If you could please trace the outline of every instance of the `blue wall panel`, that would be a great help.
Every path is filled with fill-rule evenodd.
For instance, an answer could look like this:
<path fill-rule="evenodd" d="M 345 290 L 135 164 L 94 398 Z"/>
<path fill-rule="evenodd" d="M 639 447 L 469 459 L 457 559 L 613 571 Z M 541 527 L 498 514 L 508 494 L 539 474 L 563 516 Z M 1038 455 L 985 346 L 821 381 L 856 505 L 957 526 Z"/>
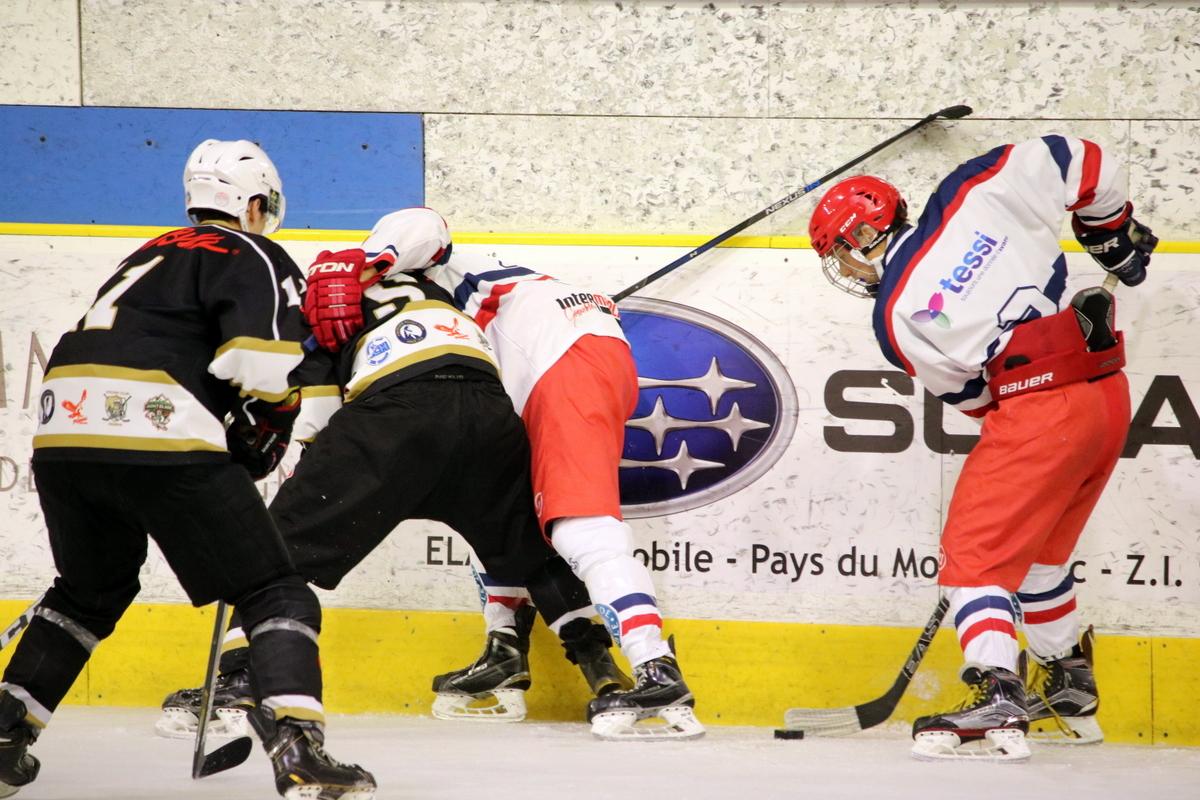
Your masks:
<path fill-rule="evenodd" d="M 0 106 L 0 222 L 78 223 L 176 226 L 188 223 L 183 207 L 182 173 L 188 154 L 203 139 L 249 139 L 262 145 L 279 169 L 287 202 L 286 228 L 369 229 L 380 216 L 397 208 L 424 204 L 422 121 L 414 114 L 15 106 Z"/>

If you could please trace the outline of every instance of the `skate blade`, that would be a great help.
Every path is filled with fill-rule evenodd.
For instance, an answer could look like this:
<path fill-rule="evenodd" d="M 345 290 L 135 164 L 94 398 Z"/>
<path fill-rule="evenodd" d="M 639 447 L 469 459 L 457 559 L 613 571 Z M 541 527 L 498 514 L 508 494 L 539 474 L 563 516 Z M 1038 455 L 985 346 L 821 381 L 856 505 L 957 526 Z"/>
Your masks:
<path fill-rule="evenodd" d="M 1028 760 L 1031 756 L 1024 733 L 1018 729 L 997 728 L 987 731 L 984 739 L 962 743 L 958 735 L 949 731 L 930 731 L 917 734 L 911 752 L 914 759 L 927 761 L 952 760 L 982 760 L 998 762 L 1020 762 Z"/>
<path fill-rule="evenodd" d="M 1031 722 L 1031 727 L 1028 738 L 1039 743 L 1055 745 L 1084 745 L 1101 743 L 1105 737 L 1094 715 L 1083 717 L 1063 717 L 1062 721 L 1069 730 L 1064 730 L 1051 718 Z"/>
<path fill-rule="evenodd" d="M 695 717 L 693 709 L 687 706 L 674 706 L 642 712 L 631 710 L 618 710 L 599 713 L 592 719 L 591 733 L 598 738 L 611 741 L 689 739 L 704 736 L 705 728 Z"/>
<path fill-rule="evenodd" d="M 375 793 L 375 787 L 366 788 L 342 787 L 336 787 L 319 784 L 308 784 L 289 788 L 282 796 L 287 800 L 373 800 Z"/>
<path fill-rule="evenodd" d="M 21 787 L 11 786 L 0 781 L 0 798 L 6 798 L 15 795 Z"/>
<path fill-rule="evenodd" d="M 434 717 L 443 720 L 464 720 L 494 722 L 518 722 L 526 719 L 527 711 L 523 689 L 498 689 L 493 692 L 479 697 L 463 694 L 442 693 L 437 695 L 432 705 L 431 712 Z"/>
<path fill-rule="evenodd" d="M 179 739 L 190 739 L 195 737 L 197 728 L 197 715 L 190 710 L 179 708 L 166 708 L 155 724 L 155 734 L 161 737 Z M 245 709 L 216 709 L 217 718 L 209 721 L 206 736 L 218 738 L 235 738 L 251 735 Z"/>

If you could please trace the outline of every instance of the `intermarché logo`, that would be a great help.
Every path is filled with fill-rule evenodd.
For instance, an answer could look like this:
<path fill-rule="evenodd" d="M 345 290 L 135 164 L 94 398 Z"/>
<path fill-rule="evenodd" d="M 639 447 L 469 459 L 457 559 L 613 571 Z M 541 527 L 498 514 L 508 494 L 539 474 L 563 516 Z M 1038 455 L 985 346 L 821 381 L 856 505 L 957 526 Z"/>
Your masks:
<path fill-rule="evenodd" d="M 633 518 L 661 516 L 703 506 L 739 491 L 769 470 L 784 452 L 795 430 L 798 403 L 794 385 L 779 358 L 751 334 L 723 319 L 691 307 L 659 300 L 631 297 L 621 304 L 623 327 L 637 361 L 640 393 L 637 408 L 627 424 L 620 476 L 623 515 Z"/>

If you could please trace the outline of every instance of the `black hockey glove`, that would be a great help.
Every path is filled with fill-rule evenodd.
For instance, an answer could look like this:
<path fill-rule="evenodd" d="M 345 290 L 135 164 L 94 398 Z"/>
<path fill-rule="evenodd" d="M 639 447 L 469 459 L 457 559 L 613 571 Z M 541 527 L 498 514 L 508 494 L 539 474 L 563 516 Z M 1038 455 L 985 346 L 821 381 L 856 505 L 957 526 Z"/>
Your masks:
<path fill-rule="evenodd" d="M 1072 218 L 1072 227 L 1076 238 L 1083 247 L 1106 271 L 1116 275 L 1121 282 L 1128 286 L 1135 286 L 1144 281 L 1151 254 L 1159 242 L 1147 226 L 1141 224 L 1132 217 L 1132 203 L 1126 203 L 1127 219 L 1117 228 L 1111 229 L 1089 226 L 1082 222 L 1076 213 Z"/>
<path fill-rule="evenodd" d="M 274 404 L 261 400 L 255 400 L 237 408 L 234 413 L 234 419 L 226 431 L 227 447 L 233 461 L 245 467 L 255 481 L 261 480 L 276 469 L 283 457 L 289 443 L 293 426 L 300 410 L 301 398 L 299 390 L 294 389 L 281 403 Z"/>

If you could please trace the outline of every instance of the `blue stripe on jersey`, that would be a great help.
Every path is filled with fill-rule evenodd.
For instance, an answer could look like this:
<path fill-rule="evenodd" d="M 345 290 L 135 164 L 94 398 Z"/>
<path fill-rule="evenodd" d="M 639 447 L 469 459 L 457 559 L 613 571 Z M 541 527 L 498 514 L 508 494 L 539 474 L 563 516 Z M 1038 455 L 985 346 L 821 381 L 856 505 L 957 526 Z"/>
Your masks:
<path fill-rule="evenodd" d="M 477 274 L 467 273 L 462 281 L 456 289 L 454 295 L 455 305 L 460 309 L 465 307 L 470 295 L 478 291 L 478 286 L 481 281 L 496 281 L 512 277 L 536 274 L 532 270 L 522 267 L 508 267 L 503 269 L 493 270 Z"/>
<path fill-rule="evenodd" d="M 987 386 L 987 382 L 981 377 L 977 377 L 970 380 L 966 383 L 961 391 L 942 394 L 937 397 L 942 401 L 954 405 L 964 401 L 974 399 L 979 397 Z"/>
<path fill-rule="evenodd" d="M 885 313 L 889 299 L 903 276 L 916 265 L 911 261 L 929 239 L 937 235 L 944 226 L 946 208 L 954 199 L 963 185 L 996 165 L 1012 145 L 1002 145 L 982 155 L 963 163 L 942 181 L 928 200 L 913 234 L 902 241 L 897 237 L 897 246 L 886 253 L 884 260 L 884 269 L 875 303 L 873 323 L 876 336 L 886 360 L 904 370 L 903 360 L 893 351 L 888 337 Z"/>
<path fill-rule="evenodd" d="M 1070 148 L 1063 137 L 1058 135 L 1049 135 L 1041 137 L 1049 149 L 1053 159 L 1059 168 L 1062 179 L 1066 181 L 1068 171 L 1072 158 Z"/>
<path fill-rule="evenodd" d="M 618 611 L 623 611 L 638 605 L 645 605 L 656 606 L 655 598 L 649 595 L 642 593 L 634 593 L 619 598 L 612 602 L 610 605 Z"/>
<path fill-rule="evenodd" d="M 1015 616 L 1012 605 L 1008 597 L 997 595 L 986 595 L 968 602 L 956 614 L 954 623 L 956 627 L 960 626 L 966 618 L 975 613 L 990 608 L 1004 611 L 1011 616 Z"/>
<path fill-rule="evenodd" d="M 1075 582 L 1073 576 L 1068 572 L 1064 580 L 1057 586 L 1044 592 L 1038 593 L 1018 593 L 1017 597 L 1020 602 L 1027 603 L 1031 603 L 1040 602 L 1053 599 L 1069 592 Z"/>
<path fill-rule="evenodd" d="M 1045 295 L 1055 303 L 1057 308 L 1061 308 L 1061 299 L 1066 288 L 1067 272 L 1066 258 L 1065 253 L 1060 253 L 1053 266 L 1053 274 L 1043 291 Z"/>

